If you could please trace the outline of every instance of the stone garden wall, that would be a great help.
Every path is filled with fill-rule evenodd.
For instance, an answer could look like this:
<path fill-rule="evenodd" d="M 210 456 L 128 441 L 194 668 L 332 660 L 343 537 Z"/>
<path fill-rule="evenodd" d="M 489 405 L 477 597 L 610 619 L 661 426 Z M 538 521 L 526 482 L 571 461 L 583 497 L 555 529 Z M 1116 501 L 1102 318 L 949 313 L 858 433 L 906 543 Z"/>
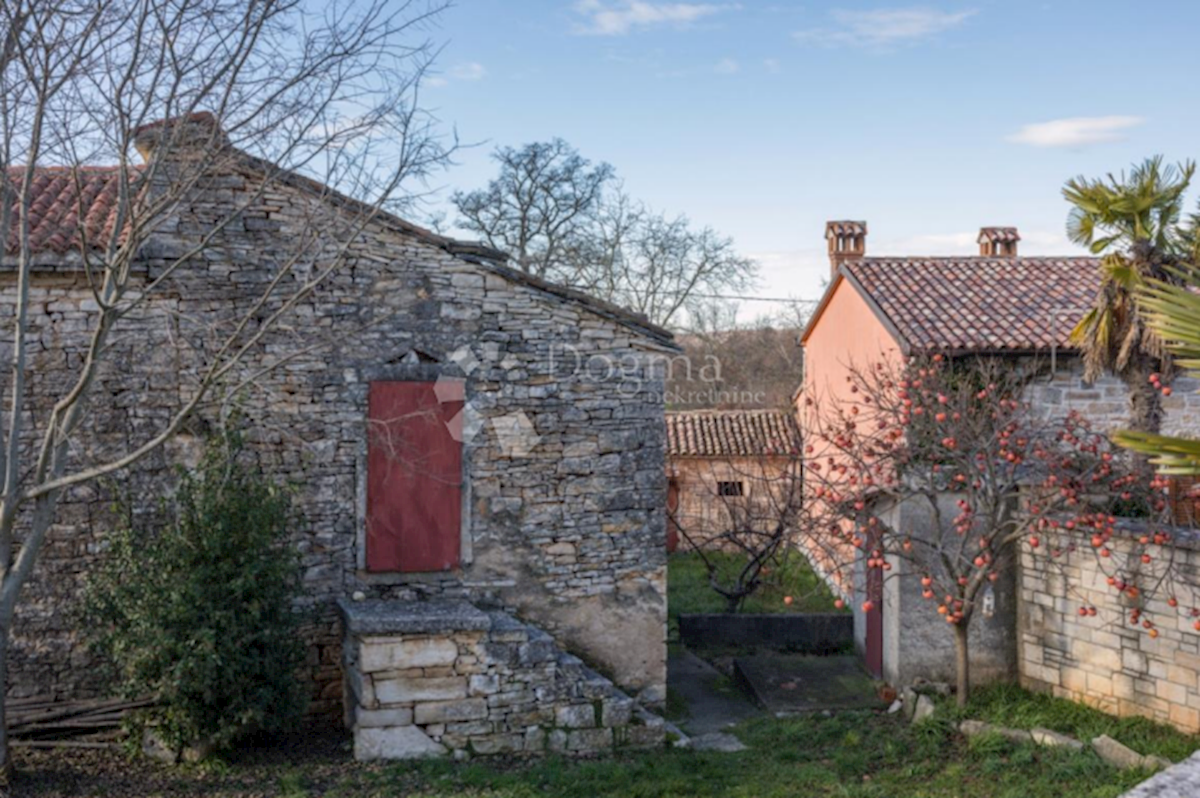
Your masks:
<path fill-rule="evenodd" d="M 1027 548 L 1022 551 L 1017 622 L 1019 675 L 1023 686 L 1081 702 L 1119 716 L 1143 716 L 1193 733 L 1200 730 L 1200 633 L 1193 628 L 1195 620 L 1186 609 L 1193 599 L 1181 597 L 1182 606 L 1173 609 L 1166 604 L 1168 596 L 1158 596 L 1146 604 L 1146 611 L 1154 616 L 1159 635 L 1153 639 L 1142 626 L 1128 623 L 1130 606 L 1108 582 L 1088 542 L 1081 538 L 1078 551 L 1048 565 L 1046 557 L 1032 557 Z M 1200 552 L 1194 539 L 1173 546 L 1174 564 L 1195 581 L 1200 571 Z M 1080 606 L 1096 606 L 1096 616 L 1080 617 Z M 1131 546 L 1114 538 L 1114 545 Z"/>
<path fill-rule="evenodd" d="M 662 720 L 645 712 L 609 681 L 558 648 L 550 636 L 501 612 L 484 612 L 467 603 L 427 602 L 408 606 L 385 602 L 342 602 L 346 632 L 344 650 L 346 724 L 354 731 L 355 757 L 361 760 L 426 757 L 452 752 L 457 756 L 554 752 L 593 753 L 627 745 L 641 747 L 661 745 L 665 734 Z"/>

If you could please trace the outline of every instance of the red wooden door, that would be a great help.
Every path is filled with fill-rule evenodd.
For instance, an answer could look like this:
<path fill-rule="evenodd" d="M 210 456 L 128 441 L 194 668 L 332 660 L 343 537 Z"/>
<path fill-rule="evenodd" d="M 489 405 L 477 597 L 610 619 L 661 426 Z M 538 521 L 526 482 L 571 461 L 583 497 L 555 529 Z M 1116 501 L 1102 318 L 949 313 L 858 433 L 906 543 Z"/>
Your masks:
<path fill-rule="evenodd" d="M 865 667 L 874 678 L 883 678 L 883 570 L 876 568 L 868 568 L 866 574 L 866 596 L 873 606 L 866 614 Z"/>
<path fill-rule="evenodd" d="M 366 539 L 366 565 L 370 572 L 421 572 L 450 570 L 460 565 L 462 467 L 460 442 L 452 435 L 450 425 L 463 406 L 461 391 L 448 398 L 444 386 L 436 393 L 432 382 L 375 382 L 370 385 L 368 414 L 369 418 Z"/>

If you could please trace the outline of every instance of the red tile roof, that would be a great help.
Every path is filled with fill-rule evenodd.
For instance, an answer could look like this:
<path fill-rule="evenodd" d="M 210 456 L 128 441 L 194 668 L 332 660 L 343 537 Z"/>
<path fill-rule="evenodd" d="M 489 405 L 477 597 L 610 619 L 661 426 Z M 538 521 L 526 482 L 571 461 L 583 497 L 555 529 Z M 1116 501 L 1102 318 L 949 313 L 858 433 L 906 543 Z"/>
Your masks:
<path fill-rule="evenodd" d="M 83 238 L 90 248 L 104 247 L 115 223 L 122 172 L 118 167 L 42 168 L 34 172 L 29 216 L 31 249 L 35 252 L 51 252 L 59 254 L 78 249 Z M 14 167 L 7 172 L 15 193 L 10 225 L 4 240 L 6 253 L 17 252 L 19 241 L 15 208 L 24 178 L 24 168 Z"/>
<path fill-rule="evenodd" d="M 1038 351 L 1054 347 L 1069 348 L 1069 333 L 1093 302 L 1099 286 L 1098 259 L 1084 257 L 1062 258 L 1019 257 L 1015 258 L 958 257 L 940 258 L 895 258 L 877 257 L 845 262 L 843 272 L 869 299 L 908 351 Z"/>
<path fill-rule="evenodd" d="M 704 410 L 702 411 L 668 412 L 666 416 L 668 457 L 718 457 L 798 454 L 799 432 L 791 413 L 772 410 Z"/>

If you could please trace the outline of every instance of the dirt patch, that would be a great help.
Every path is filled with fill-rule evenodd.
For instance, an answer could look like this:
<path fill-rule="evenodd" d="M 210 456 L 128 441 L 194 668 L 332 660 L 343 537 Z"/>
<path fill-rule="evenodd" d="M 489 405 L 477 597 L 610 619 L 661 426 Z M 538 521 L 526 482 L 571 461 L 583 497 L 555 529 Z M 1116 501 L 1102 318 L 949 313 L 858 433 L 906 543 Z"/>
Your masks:
<path fill-rule="evenodd" d="M 338 785 L 357 778 L 371 770 L 352 758 L 350 739 L 344 731 L 313 725 L 281 738 L 253 740 L 221 759 L 197 765 L 171 766 L 132 756 L 121 750 L 59 749 L 14 749 L 14 761 L 18 773 L 9 793 L 13 796 L 45 798 L 96 796 L 237 796 L 271 796 L 297 793 L 319 795 Z"/>

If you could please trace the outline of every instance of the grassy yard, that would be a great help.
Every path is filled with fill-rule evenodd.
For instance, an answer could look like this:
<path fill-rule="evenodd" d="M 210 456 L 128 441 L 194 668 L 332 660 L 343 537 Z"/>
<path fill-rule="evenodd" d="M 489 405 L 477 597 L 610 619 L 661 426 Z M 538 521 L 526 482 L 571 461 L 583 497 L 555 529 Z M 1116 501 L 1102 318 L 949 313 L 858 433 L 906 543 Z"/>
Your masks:
<path fill-rule="evenodd" d="M 912 728 L 897 716 L 867 712 L 843 713 L 829 717 L 760 718 L 741 725 L 735 732 L 751 749 L 737 754 L 672 750 L 641 752 L 589 760 L 549 759 L 529 761 L 480 760 L 463 764 L 445 761 L 367 766 L 351 762 L 344 738 L 332 737 L 326 745 L 310 740 L 211 764 L 178 769 L 124 760 L 110 752 L 22 752 L 17 763 L 24 776 L 16 794 L 46 798 L 50 796 L 201 795 L 217 798 L 240 796 L 336 797 L 530 798 L 534 796 L 666 798 L 670 796 L 803 796 L 852 798 L 1114 798 L 1149 775 L 1142 772 L 1120 772 L 1104 764 L 1094 754 L 1013 744 L 999 737 L 964 739 L 953 730 L 953 708 L 941 707 L 942 718 Z M 1018 726 L 1046 726 L 1084 738 L 1105 732 L 1140 751 L 1181 759 L 1200 741 L 1142 720 L 1118 720 L 1067 702 L 1035 696 L 1013 688 L 982 689 L 968 712 L 971 717 Z"/>
<path fill-rule="evenodd" d="M 744 601 L 740 611 L 746 613 L 773 613 L 838 612 L 834 605 L 835 597 L 802 556 L 793 553 L 782 566 L 768 575 L 762 587 Z M 676 629 L 676 618 L 681 613 L 722 613 L 726 611 L 724 598 L 711 588 L 703 561 L 696 552 L 675 552 L 668 557 L 668 607 L 672 632 Z M 740 567 L 743 560 L 739 555 L 714 552 L 706 554 L 718 565 L 719 573 L 729 573 Z M 786 596 L 791 596 L 793 601 L 789 606 L 784 600 Z"/>

